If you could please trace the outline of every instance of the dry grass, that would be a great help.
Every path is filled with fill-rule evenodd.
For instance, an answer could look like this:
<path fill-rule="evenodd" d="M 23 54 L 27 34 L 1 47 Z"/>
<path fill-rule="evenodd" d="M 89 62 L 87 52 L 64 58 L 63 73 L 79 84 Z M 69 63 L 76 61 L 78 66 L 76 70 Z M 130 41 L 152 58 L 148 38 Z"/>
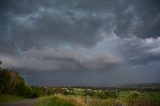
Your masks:
<path fill-rule="evenodd" d="M 86 106 L 86 104 L 85 97 L 81 96 L 66 96 L 60 95 L 56 95 L 57 98 L 58 96 L 58 98 L 71 103 L 75 105 L 76 106 Z"/>
<path fill-rule="evenodd" d="M 74 104 L 76 106 L 87 106 L 87 104 L 86 97 L 82 96 L 70 96 L 56 95 L 56 97 L 67 102 Z M 88 102 L 88 105 L 91 106 L 113 106 L 116 104 L 114 103 L 118 103 L 113 99 L 100 99 L 90 98 Z"/>

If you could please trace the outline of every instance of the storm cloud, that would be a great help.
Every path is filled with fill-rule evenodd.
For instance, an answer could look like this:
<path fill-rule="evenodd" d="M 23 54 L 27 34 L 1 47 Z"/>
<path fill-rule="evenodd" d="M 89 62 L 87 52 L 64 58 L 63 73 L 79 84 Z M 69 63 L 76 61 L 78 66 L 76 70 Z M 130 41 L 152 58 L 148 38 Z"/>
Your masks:
<path fill-rule="evenodd" d="M 20 72 L 25 77 L 29 83 L 36 84 L 41 84 L 38 80 L 45 72 L 45 75 L 43 79 L 46 84 L 56 85 L 58 82 L 58 85 L 74 85 L 77 83 L 70 79 L 71 75 L 80 85 L 105 85 L 109 84 L 111 85 L 123 83 L 152 82 L 160 82 L 159 76 L 160 54 L 160 4 L 159 0 L 120 0 L 116 1 L 112 0 L 47 0 L 29 0 L 31 1 L 23 0 L 1 0 L 0 7 L 0 59 L 3 63 L 3 67 L 14 68 Z M 34 75 L 39 77 L 34 80 L 30 80 Z M 29 73 L 34 74 L 31 77 Z M 78 77 L 73 77 L 73 76 L 81 75 Z M 51 79 L 48 79 L 47 76 L 50 76 Z M 51 76 L 56 77 L 57 78 L 52 78 Z M 51 75 L 47 74 L 51 72 Z M 145 77 L 140 77 L 142 75 Z M 58 78 L 57 76 L 62 76 Z"/>

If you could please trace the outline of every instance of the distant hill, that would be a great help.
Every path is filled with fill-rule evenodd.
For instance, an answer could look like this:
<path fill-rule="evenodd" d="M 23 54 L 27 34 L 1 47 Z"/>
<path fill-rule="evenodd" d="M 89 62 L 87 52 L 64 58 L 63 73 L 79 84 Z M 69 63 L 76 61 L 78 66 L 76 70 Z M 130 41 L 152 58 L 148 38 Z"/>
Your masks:
<path fill-rule="evenodd" d="M 130 88 L 137 88 L 135 87 L 144 88 L 160 88 L 160 83 L 138 83 L 136 84 L 126 84 L 118 86 L 118 87 L 122 87 L 127 88 L 125 87 Z"/>

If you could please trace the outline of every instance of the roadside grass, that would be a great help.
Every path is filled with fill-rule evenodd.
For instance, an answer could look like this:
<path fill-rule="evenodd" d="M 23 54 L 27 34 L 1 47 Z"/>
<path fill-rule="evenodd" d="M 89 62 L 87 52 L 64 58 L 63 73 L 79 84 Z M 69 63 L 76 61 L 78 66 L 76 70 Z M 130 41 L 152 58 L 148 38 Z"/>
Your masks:
<path fill-rule="evenodd" d="M 40 97 L 35 105 L 36 106 L 89 106 L 87 105 L 92 106 L 113 106 L 118 102 L 113 99 L 100 99 L 90 98 L 88 101 L 88 105 L 86 99 L 84 96 L 74 96 L 76 95 L 71 96 L 57 95 L 56 96 Z"/>
<path fill-rule="evenodd" d="M 86 106 L 86 101 L 84 96 L 80 96 L 76 95 L 78 96 L 74 95 L 65 96 L 63 95 L 56 95 L 55 97 L 59 98 L 60 99 L 68 102 L 74 104 L 74 106 Z"/>
<path fill-rule="evenodd" d="M 53 96 L 49 96 L 47 97 L 42 97 L 38 98 L 38 100 L 35 105 L 36 106 L 75 106 L 71 103 L 68 103 L 70 102 L 57 98 L 59 97 Z"/>
<path fill-rule="evenodd" d="M 0 94 L 0 104 L 3 103 L 7 103 L 19 101 L 24 99 L 25 98 L 13 95 Z"/>

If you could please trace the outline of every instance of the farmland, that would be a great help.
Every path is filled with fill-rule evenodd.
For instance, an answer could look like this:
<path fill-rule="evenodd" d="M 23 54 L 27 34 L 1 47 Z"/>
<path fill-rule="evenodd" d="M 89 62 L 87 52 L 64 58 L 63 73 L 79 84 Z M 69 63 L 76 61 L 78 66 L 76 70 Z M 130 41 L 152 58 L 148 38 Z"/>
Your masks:
<path fill-rule="evenodd" d="M 130 88 L 131 89 L 122 90 L 118 89 L 104 89 L 98 88 L 100 89 L 89 88 L 87 89 L 83 88 L 54 88 L 52 89 L 56 89 L 56 91 L 54 95 L 49 93 L 49 91 L 47 95 L 49 96 L 41 97 L 39 98 L 36 104 L 38 104 L 35 106 L 45 106 L 47 102 L 49 104 L 46 106 L 50 106 L 54 104 L 56 106 L 159 106 L 160 104 L 160 92 L 158 91 L 139 91 L 139 89 L 135 90 Z M 61 101 L 63 105 L 57 105 L 61 103 Z M 57 89 L 59 89 L 60 92 L 57 91 Z M 61 91 L 64 90 L 63 92 Z M 42 105 L 39 105 L 40 104 Z"/>
<path fill-rule="evenodd" d="M 30 98 L 30 99 L 34 98 L 35 99 L 36 97 L 36 102 L 33 104 L 36 106 L 160 106 L 160 91 L 159 84 L 155 86 L 154 84 L 149 84 L 146 86 L 142 84 L 139 86 L 135 85 L 111 87 L 90 87 L 86 86 L 74 87 L 69 87 L 71 86 L 66 87 L 46 86 L 28 85 L 24 80 L 18 73 L 11 70 L 5 69 L 4 69 L 0 71 L 1 80 L 0 85 L 1 90 L 0 95 L 0 103 L 6 103 L 19 101 Z"/>

